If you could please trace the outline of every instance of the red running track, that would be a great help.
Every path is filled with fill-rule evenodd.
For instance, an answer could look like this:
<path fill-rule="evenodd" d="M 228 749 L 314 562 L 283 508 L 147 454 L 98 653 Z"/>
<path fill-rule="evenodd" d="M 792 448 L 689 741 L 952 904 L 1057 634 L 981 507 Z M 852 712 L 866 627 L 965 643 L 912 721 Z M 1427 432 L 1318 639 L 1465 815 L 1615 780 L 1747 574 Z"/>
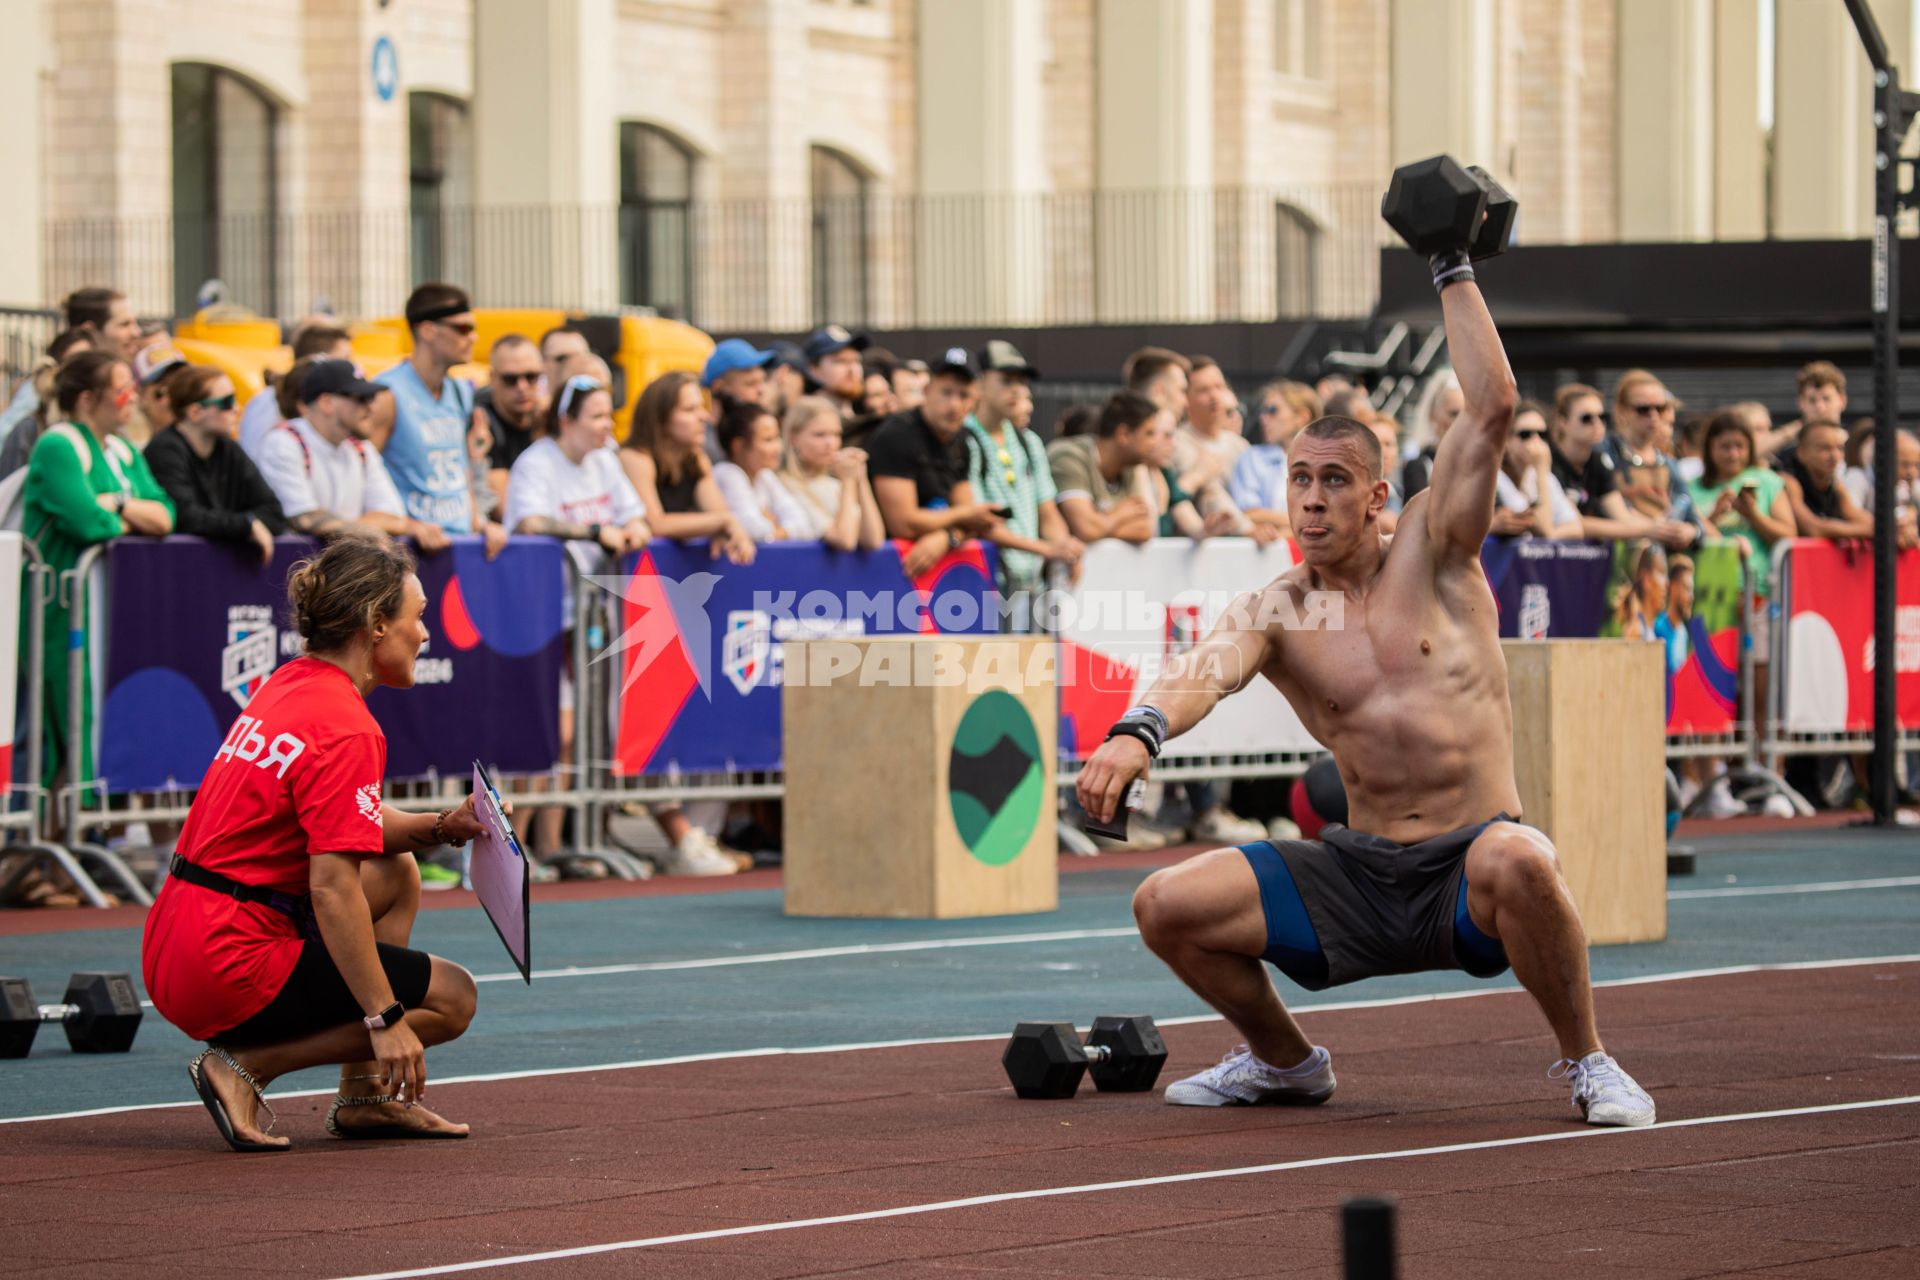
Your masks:
<path fill-rule="evenodd" d="M 1920 1106 L 1910 1104 L 1671 1127 L 1666 1122 L 1920 1096 L 1920 965 L 1881 965 L 1676 980 L 1597 993 L 1612 1049 L 1657 1097 L 1664 1126 L 1632 1132 L 1587 1129 L 1543 1073 L 1556 1054 L 1531 1001 L 1515 993 L 1303 1016 L 1308 1033 L 1333 1048 L 1341 1090 L 1321 1109 L 1167 1108 L 1153 1096 L 1093 1093 L 1066 1103 L 1018 1102 L 1004 1085 L 993 1043 L 722 1061 L 431 1090 L 433 1105 L 477 1128 L 467 1143 L 350 1145 L 323 1136 L 324 1098 L 289 1099 L 281 1123 L 299 1146 L 285 1157 L 228 1154 L 198 1107 L 0 1126 L 0 1273 L 144 1280 L 221 1275 L 350 1276 L 732 1229 L 743 1234 L 506 1265 L 499 1274 L 529 1277 L 1069 1276 L 1339 1276 L 1337 1205 L 1354 1193 L 1397 1195 L 1405 1277 L 1686 1277 L 1733 1274 L 1856 1278 L 1920 1276 Z M 1327 1164 L 910 1213 L 893 1212 L 950 1200 L 1318 1160 Z M 1209 1064 L 1231 1035 L 1218 1023 L 1168 1028 L 1169 1079 Z M 868 1211 L 889 1214 L 856 1223 L 768 1229 L 791 1221 Z M 1364 1160 L 1455 1143 L 1467 1150 Z"/>

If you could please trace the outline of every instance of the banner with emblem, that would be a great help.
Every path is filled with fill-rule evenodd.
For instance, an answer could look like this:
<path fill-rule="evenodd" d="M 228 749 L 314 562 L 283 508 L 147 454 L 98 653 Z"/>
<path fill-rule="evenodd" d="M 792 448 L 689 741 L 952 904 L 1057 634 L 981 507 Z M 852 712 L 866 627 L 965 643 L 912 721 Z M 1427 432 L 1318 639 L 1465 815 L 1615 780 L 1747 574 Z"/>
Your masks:
<path fill-rule="evenodd" d="M 616 663 L 614 771 L 617 775 L 769 771 L 782 767 L 781 646 L 785 640 L 896 633 L 990 633 L 999 629 L 999 614 L 993 606 L 994 550 L 977 542 L 961 547 L 910 581 L 903 570 L 903 542 L 866 552 L 837 552 L 818 543 L 762 544 L 752 565 L 736 566 L 712 559 L 704 542 L 686 546 L 661 539 L 623 563 L 620 577 L 593 580 L 615 597 L 610 649 L 595 661 Z"/>
<path fill-rule="evenodd" d="M 125 539 L 112 543 L 107 564 L 104 695 L 97 720 L 99 772 L 113 793 L 196 787 L 231 726 L 273 671 L 303 651 L 286 611 L 285 582 L 291 566 L 317 549 L 305 539 L 281 538 L 272 563 L 263 570 L 251 549 L 174 536 L 165 540 Z M 418 575 L 426 594 L 429 640 L 416 661 L 414 689 L 375 689 L 368 704 L 388 737 L 388 777 L 418 777 L 436 771 L 465 776 L 476 756 L 506 773 L 549 769 L 558 756 L 559 687 L 565 648 L 562 619 L 568 574 L 561 544 L 544 538 L 513 539 L 497 560 L 487 561 L 479 538 L 460 538 L 445 552 L 419 558 Z"/>
<path fill-rule="evenodd" d="M 1499 634 L 1504 638 L 1530 639 L 1561 638 L 1590 638 L 1600 635 L 1612 559 L 1607 543 L 1532 538 L 1488 538 L 1482 547 L 1482 566 L 1499 608 Z"/>
<path fill-rule="evenodd" d="M 1786 569 L 1784 597 L 1774 602 L 1783 609 L 1783 655 L 1774 677 L 1783 709 L 1779 727 L 1792 734 L 1867 734 L 1873 730 L 1875 649 L 1873 561 L 1863 544 L 1838 544 L 1820 539 L 1796 539 L 1774 552 Z M 1920 731 L 1920 549 L 1901 550 L 1896 565 L 1896 723 L 1903 732 Z"/>

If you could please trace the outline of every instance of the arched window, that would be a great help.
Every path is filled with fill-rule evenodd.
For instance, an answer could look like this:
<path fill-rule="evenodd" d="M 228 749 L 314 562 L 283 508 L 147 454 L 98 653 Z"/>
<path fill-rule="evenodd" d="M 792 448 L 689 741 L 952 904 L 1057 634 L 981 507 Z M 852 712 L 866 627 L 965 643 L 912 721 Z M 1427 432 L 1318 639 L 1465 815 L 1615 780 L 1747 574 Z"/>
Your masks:
<path fill-rule="evenodd" d="M 862 326 L 869 321 L 869 240 L 868 201 L 870 178 L 850 158 L 830 148 L 814 146 L 811 153 L 811 276 L 815 322 Z"/>
<path fill-rule="evenodd" d="M 1276 206 L 1275 229 L 1276 233 L 1275 258 L 1277 273 L 1276 304 L 1279 318 L 1317 316 L 1320 229 L 1303 211 L 1282 201 Z"/>
<path fill-rule="evenodd" d="M 178 313 L 191 313 L 202 284 L 215 277 L 225 282 L 227 299 L 268 315 L 277 314 L 277 112 L 273 103 L 255 87 L 229 70 L 204 64 L 180 63 L 171 67 L 174 303 Z"/>
<path fill-rule="evenodd" d="M 695 158 L 691 150 L 665 131 L 647 124 L 629 122 L 621 124 L 621 201 L 619 215 L 620 295 L 622 304 L 651 306 L 667 317 L 690 318 L 693 297 L 691 230 Z"/>
<path fill-rule="evenodd" d="M 472 142 L 468 109 L 459 99 L 422 91 L 409 93 L 409 239 L 412 284 L 432 281 L 466 281 L 471 279 L 471 244 L 468 219 L 472 198 Z"/>

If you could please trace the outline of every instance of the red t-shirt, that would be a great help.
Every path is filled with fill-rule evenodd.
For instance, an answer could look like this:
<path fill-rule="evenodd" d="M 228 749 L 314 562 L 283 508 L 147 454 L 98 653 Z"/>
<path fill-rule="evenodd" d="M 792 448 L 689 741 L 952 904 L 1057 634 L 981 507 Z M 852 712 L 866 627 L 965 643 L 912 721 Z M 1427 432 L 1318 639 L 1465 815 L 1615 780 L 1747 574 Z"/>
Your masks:
<path fill-rule="evenodd" d="M 272 674 L 236 721 L 203 779 L 176 847 L 184 859 L 240 882 L 302 894 L 308 892 L 310 856 L 324 853 L 380 854 L 383 850 L 380 791 L 386 755 L 385 738 L 347 673 L 330 663 L 303 656 Z M 203 1040 L 247 1020 L 265 1008 L 280 991 L 298 959 L 302 942 L 293 920 L 282 912 L 171 878 L 148 915 L 143 942 L 143 976 L 157 1011 L 191 1037 Z"/>

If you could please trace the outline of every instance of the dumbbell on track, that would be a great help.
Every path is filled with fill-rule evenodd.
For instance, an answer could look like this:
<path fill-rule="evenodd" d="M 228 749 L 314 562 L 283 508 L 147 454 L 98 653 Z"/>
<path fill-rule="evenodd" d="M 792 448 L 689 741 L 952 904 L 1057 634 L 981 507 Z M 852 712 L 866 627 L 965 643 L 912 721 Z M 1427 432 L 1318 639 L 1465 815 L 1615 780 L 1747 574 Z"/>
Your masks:
<path fill-rule="evenodd" d="M 0 1058 L 26 1058 L 42 1023 L 61 1023 L 72 1051 L 86 1053 L 129 1052 L 144 1013 L 129 974 L 109 972 L 85 972 L 73 974 L 61 1005 L 36 1005 L 29 984 L 23 979 L 0 977 Z"/>
<path fill-rule="evenodd" d="M 1019 1023 L 1002 1056 L 1003 1067 L 1019 1098 L 1064 1099 L 1075 1095 L 1084 1075 L 1091 1074 L 1098 1089 L 1110 1092 L 1151 1091 L 1169 1053 L 1151 1017 L 1143 1016 L 1098 1016 L 1084 1046 L 1071 1023 Z"/>

